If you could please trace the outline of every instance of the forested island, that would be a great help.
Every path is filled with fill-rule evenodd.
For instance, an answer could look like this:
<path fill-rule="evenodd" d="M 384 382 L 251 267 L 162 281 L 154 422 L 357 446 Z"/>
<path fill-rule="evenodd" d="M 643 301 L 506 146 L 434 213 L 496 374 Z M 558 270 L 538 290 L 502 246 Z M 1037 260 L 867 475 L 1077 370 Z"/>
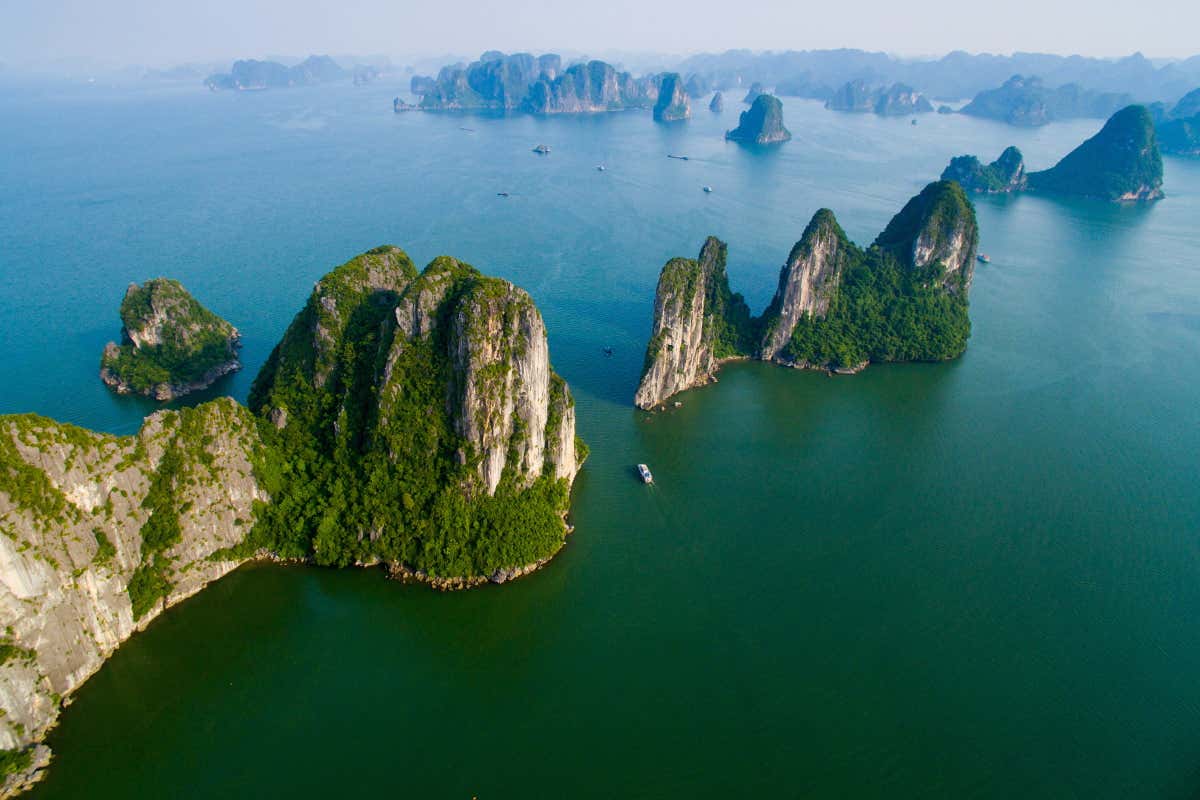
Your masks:
<path fill-rule="evenodd" d="M 404 251 L 387 245 L 364 253 L 322 277 L 254 382 L 248 408 L 226 397 L 177 411 L 157 411 L 133 437 L 99 434 L 32 414 L 0 416 L 0 524 L 7 538 L 4 583 L 19 590 L 22 602 L 0 608 L 0 757 L 10 789 L 32 778 L 49 758 L 41 741 L 67 699 L 123 641 L 164 610 L 253 557 L 337 566 L 378 564 L 393 576 L 451 589 L 509 580 L 542 565 L 564 545 L 570 487 L 588 450 L 575 435 L 575 408 L 568 384 L 551 368 L 543 318 L 525 291 L 450 257 L 438 257 L 419 273 Z"/>
<path fill-rule="evenodd" d="M 1149 111 L 1144 106 L 1132 105 L 1119 111 L 1108 120 L 1100 131 L 1047 170 L 1026 172 L 1022 153 L 1015 147 L 1008 147 L 998 160 L 985 166 L 974 156 L 960 156 L 953 159 L 942 175 L 942 179 L 958 181 L 968 191 L 980 193 L 1004 193 L 1030 191 L 1056 195 L 1086 197 L 1114 201 L 1147 201 L 1162 198 L 1163 168 L 1154 125 Z"/>
<path fill-rule="evenodd" d="M 100 378 L 120 394 L 136 393 L 166 401 L 206 388 L 223 375 L 242 368 L 236 352 L 240 342 L 238 331 L 229 323 L 202 306 L 176 281 L 158 277 L 142 285 L 130 284 L 121 305 L 122 344 L 111 342 L 106 346 L 101 361 Z"/>
<path fill-rule="evenodd" d="M 760 92 L 755 98 L 750 109 L 740 114 L 738 127 L 726 133 L 726 139 L 743 143 L 761 145 L 778 143 L 790 140 L 792 135 L 783 124 L 783 113 L 781 101 L 772 95 Z"/>
<path fill-rule="evenodd" d="M 998 120 L 1023 127 L 1036 127 L 1058 120 L 1093 117 L 1106 118 L 1118 110 L 1133 103 L 1133 99 L 1128 93 L 1101 92 L 1088 90 L 1073 82 L 1050 90 L 1040 78 L 1014 75 L 998 88 L 981 92 L 960 111 L 966 115 Z"/>
<path fill-rule="evenodd" d="M 653 325 L 634 405 L 647 410 L 661 406 L 673 394 L 711 381 L 723 360 L 752 357 L 793 367 L 823 369 L 841 373 L 857 372 L 872 362 L 947 360 L 964 352 L 970 332 L 967 301 L 978 243 L 978 230 L 973 206 L 958 184 L 944 181 L 930 184 L 898 213 L 870 247 L 863 249 L 849 240 L 829 209 L 817 211 L 783 265 L 774 299 L 760 317 L 753 317 L 741 295 L 731 292 L 725 268 L 727 245 L 710 236 L 696 259 L 674 258 L 663 267 L 655 294 Z"/>

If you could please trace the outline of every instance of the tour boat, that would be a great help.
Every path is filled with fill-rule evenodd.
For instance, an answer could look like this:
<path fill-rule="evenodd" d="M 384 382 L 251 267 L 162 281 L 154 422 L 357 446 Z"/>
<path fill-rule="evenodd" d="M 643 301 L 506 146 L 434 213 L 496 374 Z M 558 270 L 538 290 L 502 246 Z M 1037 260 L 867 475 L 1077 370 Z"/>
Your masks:
<path fill-rule="evenodd" d="M 547 145 L 543 144 L 539 144 L 533 148 L 533 153 L 544 154 L 548 154 L 551 152 L 551 148 Z"/>
<path fill-rule="evenodd" d="M 992 262 L 989 256 L 981 253 L 982 254 L 978 254 L 977 258 L 979 262 L 987 264 Z"/>
<path fill-rule="evenodd" d="M 702 190 L 706 193 L 712 193 L 714 189 L 710 186 L 704 186 Z"/>
<path fill-rule="evenodd" d="M 596 167 L 597 171 L 603 172 L 606 171 L 606 166 L 602 164 Z"/>
<path fill-rule="evenodd" d="M 653 483 L 653 477 L 647 465 L 645 464 L 638 464 L 637 469 L 640 477 L 645 484 L 649 484 Z"/>

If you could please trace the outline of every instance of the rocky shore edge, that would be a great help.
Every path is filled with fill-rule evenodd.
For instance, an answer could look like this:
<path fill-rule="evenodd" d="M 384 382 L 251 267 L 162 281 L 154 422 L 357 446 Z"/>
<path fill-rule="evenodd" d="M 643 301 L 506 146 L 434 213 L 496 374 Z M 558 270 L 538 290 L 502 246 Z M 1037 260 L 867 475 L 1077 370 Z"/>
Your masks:
<path fill-rule="evenodd" d="M 121 395 L 142 394 L 159 401 L 170 401 L 207 388 L 223 376 L 242 369 L 242 365 L 236 351 L 241 347 L 240 336 L 235 328 L 232 339 L 233 354 L 230 360 L 217 365 L 205 372 L 198 380 L 185 383 L 159 383 L 146 392 L 139 392 L 129 383 L 106 366 L 101 366 L 99 376 L 106 385 Z M 115 342 L 109 342 L 105 349 L 105 360 L 116 355 L 118 348 Z"/>

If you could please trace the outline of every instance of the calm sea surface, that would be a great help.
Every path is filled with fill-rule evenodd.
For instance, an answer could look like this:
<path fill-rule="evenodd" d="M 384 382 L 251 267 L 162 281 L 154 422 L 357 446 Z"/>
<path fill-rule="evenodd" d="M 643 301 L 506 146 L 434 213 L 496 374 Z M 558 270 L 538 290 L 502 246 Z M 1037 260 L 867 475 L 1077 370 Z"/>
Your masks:
<path fill-rule="evenodd" d="M 1166 201 L 1142 209 L 1025 197 L 978 200 L 984 252 L 971 296 L 974 333 L 964 358 L 944 365 L 877 366 L 846 380 L 751 363 L 726 368 L 717 386 L 682 395 L 683 408 L 651 418 L 632 409 L 659 268 L 672 255 L 694 256 L 709 233 L 729 241 L 730 279 L 758 311 L 769 301 L 783 259 L 816 208 L 828 206 L 862 245 L 956 153 L 991 157 L 1017 143 L 1034 169 L 1049 165 L 1101 125 L 1087 120 L 1029 131 L 956 116 L 895 120 L 828 113 L 815 103 L 784 99 L 793 142 L 764 154 L 723 142 L 741 106 L 713 116 L 698 99 L 692 122 L 664 128 L 642 113 L 547 119 L 390 113 L 391 85 L 212 95 L 201 88 L 121 88 L 0 85 L 0 413 L 33 411 L 95 429 L 132 434 L 153 404 L 110 394 L 96 376 L 102 346 L 119 335 L 118 305 L 128 282 L 170 275 L 243 331 L 245 370 L 210 391 L 244 400 L 254 373 L 323 272 L 382 242 L 404 246 L 419 264 L 447 252 L 527 288 L 545 314 L 554 364 L 571 384 L 592 456 L 575 487 L 571 543 L 547 570 L 511 585 L 448 595 L 386 581 L 380 573 L 249 565 L 173 610 L 130 641 L 82 689 L 50 740 L 57 760 L 33 798 L 405 796 L 427 798 L 922 797 L 1185 798 L 1200 792 L 1200 162 L 1166 160 Z M 652 490 L 637 483 L 630 466 L 645 461 L 659 480 Z"/>

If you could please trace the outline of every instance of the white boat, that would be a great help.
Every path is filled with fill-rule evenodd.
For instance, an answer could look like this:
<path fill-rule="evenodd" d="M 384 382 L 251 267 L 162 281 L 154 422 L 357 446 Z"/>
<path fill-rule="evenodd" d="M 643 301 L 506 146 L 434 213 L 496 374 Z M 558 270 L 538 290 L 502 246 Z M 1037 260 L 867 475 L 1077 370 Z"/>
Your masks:
<path fill-rule="evenodd" d="M 703 187 L 703 191 L 706 193 L 712 193 L 714 189 L 710 186 L 707 185 Z"/>
<path fill-rule="evenodd" d="M 649 484 L 653 483 L 653 477 L 647 465 L 645 464 L 638 464 L 637 469 L 640 477 L 645 484 Z"/>
<path fill-rule="evenodd" d="M 606 171 L 606 166 L 602 164 L 596 167 L 597 171 L 603 172 Z"/>
<path fill-rule="evenodd" d="M 545 144 L 539 144 L 533 148 L 533 153 L 544 154 L 548 154 L 551 152 L 551 148 Z"/>

